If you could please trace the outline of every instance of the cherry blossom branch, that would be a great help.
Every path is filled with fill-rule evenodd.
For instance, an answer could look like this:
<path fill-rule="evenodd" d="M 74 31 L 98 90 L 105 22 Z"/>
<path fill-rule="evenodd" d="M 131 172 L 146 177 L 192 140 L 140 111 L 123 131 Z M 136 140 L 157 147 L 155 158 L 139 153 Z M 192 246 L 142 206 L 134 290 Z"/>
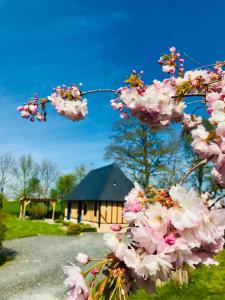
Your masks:
<path fill-rule="evenodd" d="M 186 94 L 182 95 L 182 97 L 194 97 L 195 96 L 204 97 L 207 95 L 204 93 L 194 93 L 192 94 Z M 176 96 L 172 96 L 172 98 L 176 98 L 181 97 L 181 95 L 174 95 Z"/>
<path fill-rule="evenodd" d="M 191 101 L 193 102 L 185 103 L 188 105 L 198 103 L 202 103 L 203 104 L 205 103 L 201 100 L 202 101 L 199 100 L 195 100 L 197 101 Z"/>
<path fill-rule="evenodd" d="M 219 201 L 223 198 L 225 197 L 225 195 L 224 195 L 220 197 L 213 202 L 208 208 L 210 209 Z"/>
<path fill-rule="evenodd" d="M 186 53 L 185 52 L 183 53 L 185 57 L 186 57 L 191 61 L 201 66 L 202 66 L 202 64 L 190 56 Z M 199 68 L 200 68 L 200 67 L 199 66 Z"/>
<path fill-rule="evenodd" d="M 94 90 L 91 90 L 83 92 L 81 92 L 81 96 L 88 94 L 102 92 L 108 92 L 116 94 L 118 93 L 117 90 L 109 89 L 98 89 Z"/>
<path fill-rule="evenodd" d="M 225 63 L 223 62 L 216 62 L 216 63 L 205 65 L 199 67 L 194 69 L 194 70 L 198 70 L 203 68 L 212 67 L 216 65 L 219 65 Z"/>
<path fill-rule="evenodd" d="M 185 172 L 181 178 L 178 182 L 179 185 L 182 185 L 186 178 L 194 171 L 198 168 L 207 163 L 208 161 L 208 159 L 205 159 L 201 161 L 197 164 Z"/>

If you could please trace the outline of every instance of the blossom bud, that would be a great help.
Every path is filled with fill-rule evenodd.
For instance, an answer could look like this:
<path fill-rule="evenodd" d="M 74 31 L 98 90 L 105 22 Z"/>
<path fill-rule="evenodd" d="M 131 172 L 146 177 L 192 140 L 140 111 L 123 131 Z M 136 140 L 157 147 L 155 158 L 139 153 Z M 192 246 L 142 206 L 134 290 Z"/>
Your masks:
<path fill-rule="evenodd" d="M 116 224 L 112 224 L 111 227 L 112 230 L 115 231 L 120 231 L 122 227 L 120 226 L 122 225 Z"/>
<path fill-rule="evenodd" d="M 100 271 L 98 268 L 95 268 L 91 270 L 91 274 L 94 275 L 98 274 Z"/>
<path fill-rule="evenodd" d="M 177 49 L 173 46 L 174 47 L 169 48 L 170 52 L 174 53 L 176 50 Z"/>
<path fill-rule="evenodd" d="M 40 114 L 37 114 L 36 118 L 37 116 L 37 120 L 42 121 L 44 120 L 44 116 Z"/>
<path fill-rule="evenodd" d="M 29 118 L 30 115 L 29 112 L 23 110 L 22 112 L 21 110 L 21 116 L 24 118 Z"/>
<path fill-rule="evenodd" d="M 165 242 L 169 245 L 173 245 L 175 242 L 175 237 L 173 232 L 170 232 L 172 233 L 168 233 L 170 234 L 165 237 Z"/>
<path fill-rule="evenodd" d="M 23 111 L 24 109 L 24 107 L 22 106 L 18 106 L 17 110 L 19 111 Z"/>
<path fill-rule="evenodd" d="M 120 112 L 120 117 L 123 119 L 128 119 L 129 117 L 129 115 L 128 114 L 124 112 Z"/>
<path fill-rule="evenodd" d="M 80 263 L 85 265 L 86 264 L 89 262 L 89 258 L 87 254 L 82 253 L 78 253 L 76 257 L 76 260 Z"/>

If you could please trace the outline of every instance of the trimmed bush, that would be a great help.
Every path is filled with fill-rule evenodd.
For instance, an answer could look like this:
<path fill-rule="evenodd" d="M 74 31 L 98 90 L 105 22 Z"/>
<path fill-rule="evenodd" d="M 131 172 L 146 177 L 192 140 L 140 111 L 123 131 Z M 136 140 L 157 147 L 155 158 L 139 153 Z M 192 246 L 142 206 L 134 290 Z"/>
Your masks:
<path fill-rule="evenodd" d="M 44 205 L 33 205 L 29 210 L 30 219 L 42 219 L 46 216 L 47 212 L 47 207 Z"/>
<path fill-rule="evenodd" d="M 67 234 L 70 235 L 77 235 L 81 233 L 81 228 L 80 224 L 76 224 L 70 223 L 67 229 Z"/>
<path fill-rule="evenodd" d="M 83 232 L 96 232 L 97 230 L 96 228 L 91 226 L 87 224 L 81 224 L 83 223 L 78 224 L 70 223 L 67 229 L 67 234 L 70 235 L 77 235 Z"/>
<path fill-rule="evenodd" d="M 90 226 L 92 225 L 86 224 L 81 224 L 82 232 L 97 232 L 97 228 Z"/>
<path fill-rule="evenodd" d="M 72 223 L 69 221 L 63 220 L 62 223 L 64 226 L 68 226 Z"/>

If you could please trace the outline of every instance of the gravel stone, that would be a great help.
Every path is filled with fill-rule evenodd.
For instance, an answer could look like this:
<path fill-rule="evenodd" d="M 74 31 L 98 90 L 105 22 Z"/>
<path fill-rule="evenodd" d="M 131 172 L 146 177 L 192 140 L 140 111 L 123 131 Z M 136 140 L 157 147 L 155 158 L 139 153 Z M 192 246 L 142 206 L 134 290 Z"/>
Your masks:
<path fill-rule="evenodd" d="M 79 236 L 49 236 L 43 235 L 13 240 L 4 242 L 4 247 L 10 251 L 15 252 L 15 258 L 9 262 L 0 267 L 0 300 L 62 300 L 66 299 L 66 290 L 63 282 L 65 278 L 61 268 L 69 261 L 75 262 L 75 257 L 78 252 L 86 253 L 91 257 L 99 258 L 107 252 L 107 249 L 102 238 L 102 234 L 96 233 L 86 233 Z"/>

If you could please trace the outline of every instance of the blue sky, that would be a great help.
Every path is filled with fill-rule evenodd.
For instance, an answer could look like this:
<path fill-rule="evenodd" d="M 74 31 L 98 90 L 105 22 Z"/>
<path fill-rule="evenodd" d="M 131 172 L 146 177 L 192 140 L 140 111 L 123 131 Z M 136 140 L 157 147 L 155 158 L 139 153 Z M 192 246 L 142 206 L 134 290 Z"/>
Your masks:
<path fill-rule="evenodd" d="M 122 85 L 124 79 L 130 72 L 134 68 L 138 70 L 144 69 L 145 73 L 144 80 L 150 82 L 156 78 L 163 78 L 159 67 L 156 61 L 161 54 L 167 51 L 169 46 L 175 45 L 180 51 L 184 51 L 197 60 L 204 64 L 225 59 L 225 1 L 221 0 L 189 1 L 161 1 L 89 0 L 85 1 L 69 0 L 41 0 L 37 1 L 21 0 L 0 0 L 0 100 L 1 104 L 0 117 L 0 153 L 10 151 L 17 157 L 24 153 L 31 153 L 36 160 L 48 158 L 55 162 L 63 172 L 70 171 L 83 162 L 90 167 L 96 167 L 106 164 L 103 160 L 104 149 L 109 141 L 109 137 L 113 123 L 120 118 L 116 112 L 112 111 L 109 105 L 110 95 L 88 95 L 89 113 L 86 119 L 78 123 L 74 123 L 57 115 L 50 106 L 48 110 L 48 120 L 45 124 L 33 123 L 21 119 L 16 110 L 17 105 L 24 103 L 34 92 L 38 92 L 40 96 L 46 96 L 50 94 L 53 87 L 59 84 L 83 83 L 83 89 L 100 88 L 116 88 Z"/>

